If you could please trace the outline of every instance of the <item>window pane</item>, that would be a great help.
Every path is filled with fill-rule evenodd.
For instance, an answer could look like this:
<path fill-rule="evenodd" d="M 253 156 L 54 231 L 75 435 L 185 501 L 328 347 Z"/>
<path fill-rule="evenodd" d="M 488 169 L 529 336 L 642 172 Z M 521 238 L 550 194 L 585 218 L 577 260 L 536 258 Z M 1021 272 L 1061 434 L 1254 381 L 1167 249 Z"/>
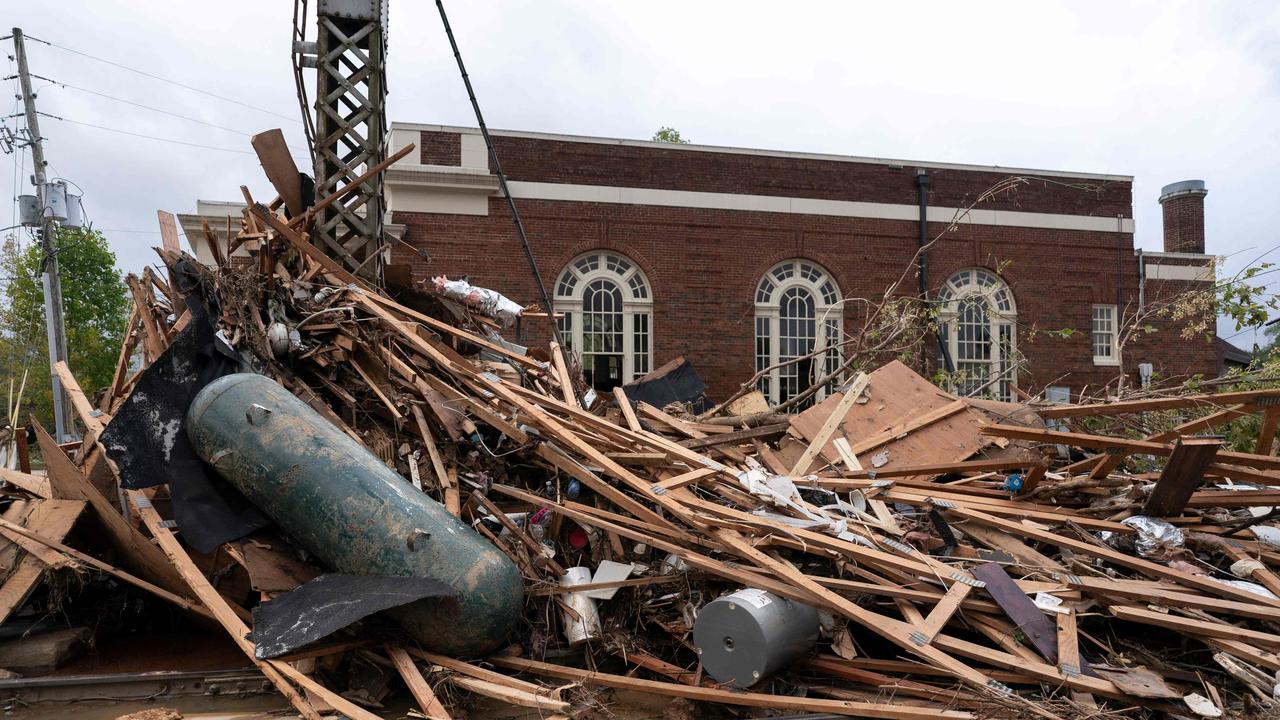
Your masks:
<path fill-rule="evenodd" d="M 757 374 L 770 366 L 770 355 L 772 336 L 771 319 L 766 317 L 756 317 L 755 322 L 755 366 Z M 759 380 L 759 389 L 767 398 L 769 395 L 769 377 L 766 375 Z"/>
<path fill-rule="evenodd" d="M 804 356 L 813 351 L 816 341 L 815 301 L 811 293 L 803 287 L 791 287 L 784 292 L 779 304 L 779 342 L 778 361 L 783 362 Z M 785 365 L 779 372 L 778 402 L 785 401 L 808 387 L 813 377 L 813 358 Z"/>
<path fill-rule="evenodd" d="M 603 389 L 622 382 L 621 371 L 624 348 L 624 323 L 622 294 L 620 288 L 610 280 L 600 279 L 591 282 L 583 291 L 582 306 L 582 362 L 585 377 L 593 387 Z"/>
<path fill-rule="evenodd" d="M 648 313 L 636 313 L 633 317 L 633 373 L 638 376 L 649 372 L 649 321 L 650 317 Z"/>

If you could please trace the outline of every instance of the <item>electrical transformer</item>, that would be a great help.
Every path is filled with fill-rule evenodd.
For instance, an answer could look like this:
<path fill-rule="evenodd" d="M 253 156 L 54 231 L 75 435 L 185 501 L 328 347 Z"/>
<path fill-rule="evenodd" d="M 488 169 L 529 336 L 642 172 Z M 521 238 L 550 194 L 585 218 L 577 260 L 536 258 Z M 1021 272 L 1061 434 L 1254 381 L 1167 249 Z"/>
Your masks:
<path fill-rule="evenodd" d="M 743 688 L 756 684 L 797 658 L 810 652 L 817 641 L 819 630 L 818 612 L 813 608 L 759 589 L 747 588 L 721 597 L 705 605 L 699 612 L 694 624 L 694 643 L 706 672 L 718 682 L 729 682 Z"/>

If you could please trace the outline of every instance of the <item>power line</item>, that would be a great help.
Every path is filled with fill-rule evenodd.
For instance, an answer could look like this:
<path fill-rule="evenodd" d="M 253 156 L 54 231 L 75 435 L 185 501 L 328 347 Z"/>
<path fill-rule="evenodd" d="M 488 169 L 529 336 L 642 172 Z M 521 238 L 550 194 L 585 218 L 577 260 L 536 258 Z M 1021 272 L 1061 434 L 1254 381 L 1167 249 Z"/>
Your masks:
<path fill-rule="evenodd" d="M 55 85 L 103 98 L 172 117 L 195 123 L 212 128 L 238 134 L 243 136 L 252 137 L 254 133 L 209 122 L 196 118 L 129 100 L 86 88 L 58 81 L 53 81 Z M 305 153 L 300 149 L 289 145 L 285 145 L 297 153 Z"/>
<path fill-rule="evenodd" d="M 280 118 L 301 124 L 301 120 L 228 97 L 216 94 L 209 91 L 109 60 L 61 45 L 27 35 L 26 38 L 71 53 L 152 79 L 163 82 L 194 92 Z"/>
<path fill-rule="evenodd" d="M 238 154 L 257 155 L 252 151 L 201 144 L 176 139 L 159 137 L 70 119 L 41 112 L 41 116 L 67 123 L 83 126 L 149 140 Z"/>

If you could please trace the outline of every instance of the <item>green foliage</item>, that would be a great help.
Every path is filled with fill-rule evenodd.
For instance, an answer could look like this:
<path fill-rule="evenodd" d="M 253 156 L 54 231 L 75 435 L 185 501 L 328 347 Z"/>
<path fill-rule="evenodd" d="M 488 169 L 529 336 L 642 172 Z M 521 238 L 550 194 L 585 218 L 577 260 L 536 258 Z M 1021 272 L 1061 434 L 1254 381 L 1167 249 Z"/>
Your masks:
<path fill-rule="evenodd" d="M 129 310 L 128 292 L 115 265 L 116 258 L 103 234 L 91 229 L 59 229 L 57 249 L 60 268 L 69 363 L 87 394 L 111 383 Z M 6 393 L 11 378 L 16 392 L 24 371 L 28 371 L 20 422 L 33 413 L 44 425 L 53 424 L 42 280 L 43 251 L 39 243 L 33 241 L 21 248 L 11 235 L 0 249 L 0 267 L 9 279 L 0 313 L 0 345 L 3 349 L 0 392 Z"/>
<path fill-rule="evenodd" d="M 670 127 L 662 126 L 654 134 L 651 139 L 658 142 L 665 142 L 677 144 L 689 144 L 688 140 L 683 139 L 679 131 Z"/>

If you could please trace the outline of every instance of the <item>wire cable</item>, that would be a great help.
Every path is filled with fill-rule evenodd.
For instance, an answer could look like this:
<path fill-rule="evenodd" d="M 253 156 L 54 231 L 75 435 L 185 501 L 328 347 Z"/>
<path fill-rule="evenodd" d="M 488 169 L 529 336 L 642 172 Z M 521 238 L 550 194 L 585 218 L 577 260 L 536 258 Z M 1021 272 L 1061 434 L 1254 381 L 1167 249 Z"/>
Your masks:
<path fill-rule="evenodd" d="M 54 81 L 55 85 L 143 109 L 216 129 L 238 134 L 243 136 L 252 137 L 255 133 L 212 123 L 192 117 L 118 97 L 97 91 L 58 81 Z M 289 145 L 285 146 L 297 153 L 306 153 L 302 149 Z"/>
<path fill-rule="evenodd" d="M 41 116 L 63 122 L 145 139 L 205 149 L 239 154 L 254 155 L 251 151 L 207 145 L 169 138 L 163 138 L 94 124 L 75 120 L 40 112 Z"/>
<path fill-rule="evenodd" d="M 26 39 L 36 41 L 55 48 L 146 77 L 233 104 L 301 124 L 301 120 L 228 97 L 210 92 L 206 90 L 99 57 L 52 42 L 26 35 Z"/>

